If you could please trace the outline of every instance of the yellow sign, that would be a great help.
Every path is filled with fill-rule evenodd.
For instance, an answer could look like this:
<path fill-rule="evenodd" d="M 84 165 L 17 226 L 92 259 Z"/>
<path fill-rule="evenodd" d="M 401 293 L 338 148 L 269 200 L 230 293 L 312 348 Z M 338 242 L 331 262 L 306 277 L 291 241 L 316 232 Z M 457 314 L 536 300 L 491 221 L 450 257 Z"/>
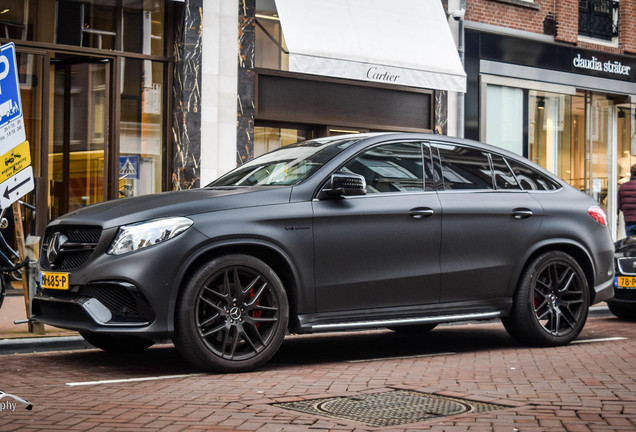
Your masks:
<path fill-rule="evenodd" d="M 28 140 L 23 142 L 0 157 L 0 182 L 4 182 L 11 177 L 31 164 L 29 144 Z"/>

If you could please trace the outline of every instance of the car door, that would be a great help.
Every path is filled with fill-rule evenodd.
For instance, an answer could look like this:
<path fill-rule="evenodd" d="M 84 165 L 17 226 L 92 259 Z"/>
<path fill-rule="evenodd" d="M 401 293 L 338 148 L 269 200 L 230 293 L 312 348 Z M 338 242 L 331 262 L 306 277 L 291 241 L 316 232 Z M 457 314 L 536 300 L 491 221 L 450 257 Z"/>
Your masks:
<path fill-rule="evenodd" d="M 367 185 L 367 195 L 325 200 L 313 200 L 314 226 L 316 306 L 318 312 L 409 306 L 437 302 L 439 297 L 439 254 L 441 219 L 439 202 L 430 177 L 431 161 L 429 148 L 418 142 L 393 142 L 368 149 L 344 165 L 341 170 L 359 174 L 365 177 Z"/>
<path fill-rule="evenodd" d="M 441 302 L 451 302 L 500 298 L 505 296 L 514 266 L 530 246 L 533 238 L 541 224 L 542 208 L 529 194 L 523 191 L 502 156 L 474 148 L 453 144 L 439 144 L 433 145 L 433 153 L 438 155 L 441 166 L 441 182 L 437 189 L 443 213 L 442 224 L 441 265 Z"/>

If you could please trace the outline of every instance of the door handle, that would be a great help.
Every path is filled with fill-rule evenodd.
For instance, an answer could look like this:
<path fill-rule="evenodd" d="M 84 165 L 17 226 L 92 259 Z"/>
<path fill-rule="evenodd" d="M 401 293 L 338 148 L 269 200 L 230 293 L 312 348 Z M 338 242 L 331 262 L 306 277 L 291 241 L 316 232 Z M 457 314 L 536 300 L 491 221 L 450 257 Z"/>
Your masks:
<path fill-rule="evenodd" d="M 524 208 L 517 208 L 512 211 L 512 216 L 516 219 L 524 219 L 529 217 L 533 215 L 533 214 L 532 210 Z"/>
<path fill-rule="evenodd" d="M 429 208 L 414 208 L 409 211 L 409 215 L 413 218 L 418 219 L 426 218 L 431 216 L 434 214 L 434 210 Z"/>

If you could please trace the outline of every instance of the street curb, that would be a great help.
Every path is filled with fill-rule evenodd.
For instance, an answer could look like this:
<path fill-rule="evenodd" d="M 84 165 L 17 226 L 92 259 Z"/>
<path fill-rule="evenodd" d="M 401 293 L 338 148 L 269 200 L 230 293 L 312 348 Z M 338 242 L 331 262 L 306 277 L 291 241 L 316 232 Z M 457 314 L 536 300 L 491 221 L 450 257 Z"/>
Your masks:
<path fill-rule="evenodd" d="M 603 304 L 599 306 L 594 306 L 589 308 L 588 316 L 593 317 L 608 316 L 612 316 L 611 311 L 610 313 L 608 306 L 605 304 Z"/>
<path fill-rule="evenodd" d="M 45 352 L 50 351 L 75 350 L 80 349 L 94 349 L 95 347 L 91 345 L 80 336 L 61 336 L 57 337 L 34 337 L 14 339 L 6 339 L 0 340 L 0 355 L 4 355 L 22 353 Z"/>

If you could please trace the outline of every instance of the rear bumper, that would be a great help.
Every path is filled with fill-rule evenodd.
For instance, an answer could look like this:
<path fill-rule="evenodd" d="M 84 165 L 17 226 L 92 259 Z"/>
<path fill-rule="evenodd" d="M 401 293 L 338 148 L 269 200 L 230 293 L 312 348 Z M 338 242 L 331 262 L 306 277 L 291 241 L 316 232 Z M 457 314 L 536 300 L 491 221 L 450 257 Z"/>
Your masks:
<path fill-rule="evenodd" d="M 595 291 L 594 298 L 592 304 L 598 303 L 612 299 L 614 296 L 614 276 L 605 282 L 594 287 L 594 293 Z"/>

